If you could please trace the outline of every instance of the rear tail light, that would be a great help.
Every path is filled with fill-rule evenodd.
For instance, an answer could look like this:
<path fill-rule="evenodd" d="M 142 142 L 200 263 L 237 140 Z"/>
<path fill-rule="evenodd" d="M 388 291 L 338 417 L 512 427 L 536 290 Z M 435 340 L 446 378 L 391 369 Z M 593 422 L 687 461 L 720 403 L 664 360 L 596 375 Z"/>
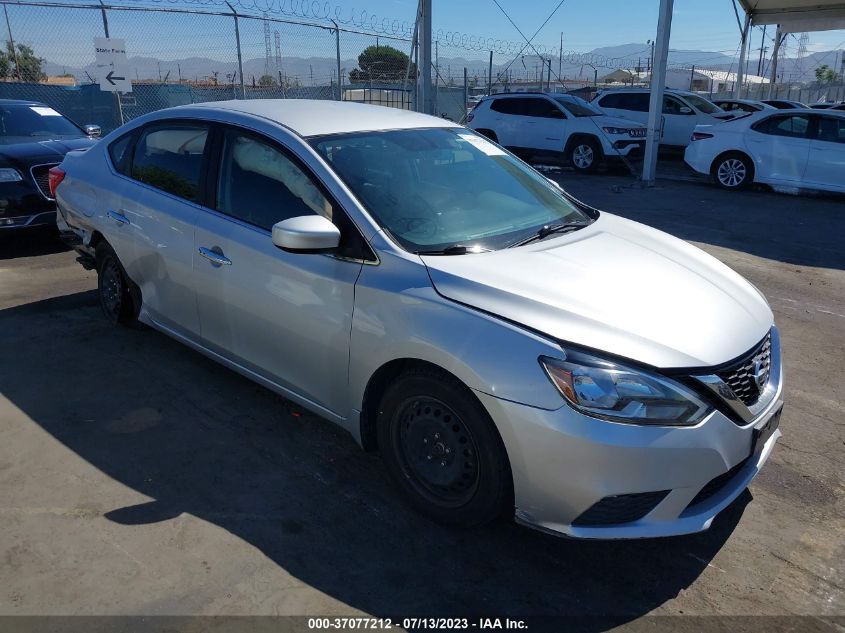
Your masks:
<path fill-rule="evenodd" d="M 706 133 L 702 132 L 693 132 L 691 139 L 693 141 L 697 141 L 706 139 L 713 138 L 713 134 Z"/>
<path fill-rule="evenodd" d="M 48 173 L 48 181 L 51 197 L 56 198 L 56 190 L 58 186 L 63 180 L 66 172 L 57 166 L 51 168 Z"/>

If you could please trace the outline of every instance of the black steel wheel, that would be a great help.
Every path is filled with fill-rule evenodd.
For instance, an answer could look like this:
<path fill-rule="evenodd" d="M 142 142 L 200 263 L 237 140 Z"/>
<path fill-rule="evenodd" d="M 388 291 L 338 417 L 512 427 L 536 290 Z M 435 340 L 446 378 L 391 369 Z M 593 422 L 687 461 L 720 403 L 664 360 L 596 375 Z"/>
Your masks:
<path fill-rule="evenodd" d="M 456 413 L 439 399 L 429 397 L 407 398 L 394 412 L 395 419 L 391 425 L 393 449 L 400 458 L 404 470 L 409 476 L 409 481 L 420 495 L 443 507 L 458 507 L 468 502 L 476 490 L 478 483 L 477 449 L 471 432 Z"/>
<path fill-rule="evenodd" d="M 130 282 L 114 250 L 105 242 L 101 242 L 96 249 L 96 258 L 98 277 L 98 295 L 101 308 L 107 319 L 114 324 L 121 324 L 133 326 L 138 326 L 137 318 L 139 309 L 139 302 L 136 297 Z"/>
<path fill-rule="evenodd" d="M 490 521 L 507 509 L 512 509 L 512 478 L 505 448 L 492 420 L 472 392 L 452 376 L 433 367 L 421 366 L 404 372 L 391 383 L 381 398 L 377 419 L 379 449 L 393 480 L 415 508 L 438 522 L 461 525 L 476 525 Z"/>

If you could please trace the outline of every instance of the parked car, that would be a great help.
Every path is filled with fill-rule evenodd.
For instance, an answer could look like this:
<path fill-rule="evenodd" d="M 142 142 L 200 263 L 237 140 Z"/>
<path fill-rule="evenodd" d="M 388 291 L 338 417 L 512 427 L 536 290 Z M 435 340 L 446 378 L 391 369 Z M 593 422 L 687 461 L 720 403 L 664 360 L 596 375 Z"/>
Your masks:
<path fill-rule="evenodd" d="M 838 192 L 845 192 L 845 112 L 805 109 L 786 111 L 764 111 L 715 126 L 700 126 L 694 131 L 693 140 L 685 152 L 685 161 L 697 172 L 710 175 L 719 186 L 729 189 L 739 189 L 753 182 Z"/>
<path fill-rule="evenodd" d="M 30 101 L 0 99 L 0 232 L 11 230 L 55 225 L 56 214 L 55 205 L 48 183 L 48 172 L 50 168 L 60 163 L 69 150 L 89 148 L 100 133 L 100 128 L 92 125 L 81 128 L 52 108 L 42 103 Z"/>
<path fill-rule="evenodd" d="M 348 430 L 365 449 L 377 449 L 399 490 L 418 510 L 439 521 L 471 526 L 508 512 L 520 522 L 553 533 L 592 538 L 665 536 L 705 530 L 760 470 L 776 444 L 783 391 L 778 330 L 764 296 L 735 272 L 681 239 L 584 205 L 498 145 L 456 123 L 404 110 L 344 102 L 296 100 L 242 100 L 175 107 L 136 118 L 85 153 L 71 153 L 52 171 L 61 227 L 74 235 L 81 262 L 96 269 L 102 311 L 111 322 L 147 324 Z"/>
<path fill-rule="evenodd" d="M 777 109 L 808 109 L 807 105 L 797 101 L 778 99 L 767 99 L 761 101 Z"/>
<path fill-rule="evenodd" d="M 661 131 L 661 145 L 680 147 L 686 146 L 696 125 L 711 123 L 732 118 L 733 114 L 725 112 L 720 108 L 704 98 L 694 93 L 667 89 L 664 96 Z M 614 89 L 600 92 L 592 102 L 608 114 L 636 121 L 647 125 L 650 94 L 648 89 Z"/>
<path fill-rule="evenodd" d="M 717 99 L 712 102 L 726 112 L 738 113 L 751 112 L 756 112 L 768 109 L 775 109 L 774 107 L 761 101 L 746 99 Z"/>
<path fill-rule="evenodd" d="M 831 102 L 819 103 L 808 106 L 813 109 L 822 109 L 845 110 L 845 101 L 840 102 Z"/>
<path fill-rule="evenodd" d="M 468 116 L 467 123 L 473 129 L 528 160 L 569 163 L 576 171 L 592 171 L 607 159 L 618 159 L 642 151 L 646 132 L 645 126 L 625 119 L 610 117 L 579 97 L 558 93 L 505 93 L 483 99 Z"/>

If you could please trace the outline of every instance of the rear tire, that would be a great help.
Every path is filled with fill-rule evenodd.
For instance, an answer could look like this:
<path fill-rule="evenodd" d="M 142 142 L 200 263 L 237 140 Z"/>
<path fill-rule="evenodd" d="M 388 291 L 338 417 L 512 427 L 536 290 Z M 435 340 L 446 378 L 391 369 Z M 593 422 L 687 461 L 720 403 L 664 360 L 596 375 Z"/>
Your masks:
<path fill-rule="evenodd" d="M 587 173 L 595 171 L 603 159 L 602 151 L 598 142 L 592 139 L 577 139 L 571 143 L 567 155 L 570 165 L 574 168 L 576 172 Z"/>
<path fill-rule="evenodd" d="M 105 317 L 112 323 L 134 327 L 141 326 L 137 319 L 140 308 L 140 302 L 134 294 L 131 282 L 113 249 L 107 242 L 103 241 L 98 244 L 95 251 L 96 265 L 98 276 L 98 296 L 101 308 Z"/>
<path fill-rule="evenodd" d="M 711 169 L 711 174 L 716 184 L 723 189 L 732 190 L 738 190 L 743 189 L 749 186 L 753 180 L 754 174 L 753 164 L 749 157 L 736 151 L 719 156 L 714 162 Z"/>
<path fill-rule="evenodd" d="M 490 417 L 469 389 L 449 375 L 431 368 L 416 368 L 402 374 L 387 388 L 380 402 L 377 419 L 379 449 L 391 478 L 411 505 L 430 518 L 441 523 L 465 526 L 479 525 L 491 521 L 512 506 L 512 477 L 505 449 Z"/>

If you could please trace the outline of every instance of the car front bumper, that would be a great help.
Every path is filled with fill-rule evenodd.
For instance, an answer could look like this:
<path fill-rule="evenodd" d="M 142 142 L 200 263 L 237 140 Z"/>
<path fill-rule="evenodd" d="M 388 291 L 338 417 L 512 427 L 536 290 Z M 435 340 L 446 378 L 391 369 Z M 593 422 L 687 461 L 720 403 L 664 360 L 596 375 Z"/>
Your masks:
<path fill-rule="evenodd" d="M 509 457 L 513 475 L 516 521 L 544 531 L 575 538 L 610 539 L 658 537 L 695 533 L 709 528 L 715 516 L 741 494 L 767 461 L 780 434 L 779 428 L 764 440 L 755 441 L 760 432 L 782 410 L 782 383 L 770 402 L 752 423 L 741 427 L 716 410 L 695 427 L 658 427 L 618 424 L 590 418 L 565 405 L 555 410 L 544 410 L 477 393 L 499 429 Z M 614 523 L 612 512 L 600 522 L 584 521 L 586 511 L 600 506 L 609 507 L 630 499 L 647 505 L 642 517 Z"/>
<path fill-rule="evenodd" d="M 53 209 L 26 215 L 4 216 L 0 216 L 0 232 L 7 230 L 21 229 L 39 227 L 55 226 L 56 222 L 56 211 Z"/>

